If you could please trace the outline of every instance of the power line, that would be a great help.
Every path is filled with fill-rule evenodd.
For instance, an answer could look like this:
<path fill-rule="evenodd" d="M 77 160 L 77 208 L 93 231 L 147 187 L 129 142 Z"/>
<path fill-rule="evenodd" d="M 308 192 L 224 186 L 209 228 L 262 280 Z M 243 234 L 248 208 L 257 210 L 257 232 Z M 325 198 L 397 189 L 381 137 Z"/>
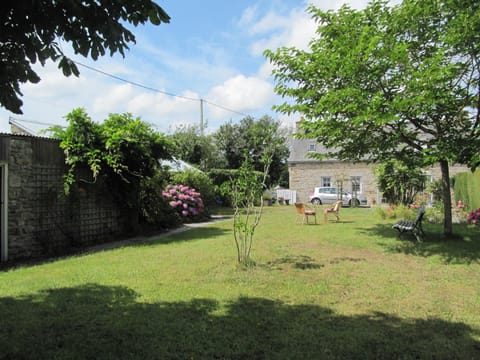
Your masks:
<path fill-rule="evenodd" d="M 54 126 L 57 124 L 43 122 L 31 120 L 14 118 L 15 117 L 9 117 L 9 121 L 19 122 L 23 122 L 35 124 L 49 126 Z M 61 127 L 65 128 L 65 126 L 61 126 Z M 57 125 L 59 126 L 61 125 Z"/>
<path fill-rule="evenodd" d="M 249 116 L 247 114 L 233 110 L 218 104 L 212 102 L 204 99 L 203 101 L 208 104 L 222 109 L 239 115 L 246 116 L 244 117 Z"/>
<path fill-rule="evenodd" d="M 97 72 L 101 74 L 129 84 L 149 90 L 155 92 L 161 93 L 169 96 L 181 98 L 188 100 L 195 101 L 199 101 L 199 99 L 184 96 L 171 93 L 143 85 L 139 83 L 124 79 L 115 75 L 111 74 L 108 73 L 93 67 L 86 65 L 77 61 L 72 60 L 75 64 L 79 65 L 93 71 Z"/>
<path fill-rule="evenodd" d="M 154 88 L 135 82 L 128 80 L 93 67 L 79 62 L 74 60 L 70 60 L 74 63 L 90 70 L 123 82 L 145 89 L 150 91 L 164 94 L 173 97 L 181 98 L 187 100 L 200 102 L 201 122 L 201 127 L 203 130 L 203 104 L 204 102 L 210 105 L 232 113 L 247 117 L 249 115 L 232 109 L 222 105 L 213 102 L 208 100 L 189 97 L 172 93 Z M 50 126 L 54 126 L 55 124 L 37 121 L 22 119 L 17 119 L 10 117 L 11 120 L 21 122 L 25 122 L 40 125 Z M 66 128 L 63 125 L 62 128 Z"/>
<path fill-rule="evenodd" d="M 186 100 L 195 101 L 202 103 L 203 101 L 208 104 L 222 109 L 229 112 L 237 114 L 243 116 L 248 116 L 247 114 L 240 112 L 218 104 L 212 102 L 207 100 L 189 97 L 172 93 L 154 88 L 135 82 L 128 80 L 93 67 L 79 62 L 74 60 L 71 61 L 76 64 L 101 74 L 123 82 L 145 89 L 151 91 L 164 94 L 173 97 L 181 98 Z"/>

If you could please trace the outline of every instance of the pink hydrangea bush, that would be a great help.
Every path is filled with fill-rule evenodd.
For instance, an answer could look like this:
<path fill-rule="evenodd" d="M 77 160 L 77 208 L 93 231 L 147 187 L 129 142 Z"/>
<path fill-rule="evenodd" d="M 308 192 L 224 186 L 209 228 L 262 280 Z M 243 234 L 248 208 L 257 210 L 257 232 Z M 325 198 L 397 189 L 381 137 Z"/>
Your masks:
<path fill-rule="evenodd" d="M 480 209 L 478 209 L 468 213 L 467 219 L 467 223 L 471 224 L 480 225 Z"/>
<path fill-rule="evenodd" d="M 200 216 L 204 211 L 204 204 L 200 193 L 194 189 L 184 185 L 170 185 L 163 191 L 162 195 L 169 201 L 169 205 L 173 208 L 184 218 L 195 218 Z"/>

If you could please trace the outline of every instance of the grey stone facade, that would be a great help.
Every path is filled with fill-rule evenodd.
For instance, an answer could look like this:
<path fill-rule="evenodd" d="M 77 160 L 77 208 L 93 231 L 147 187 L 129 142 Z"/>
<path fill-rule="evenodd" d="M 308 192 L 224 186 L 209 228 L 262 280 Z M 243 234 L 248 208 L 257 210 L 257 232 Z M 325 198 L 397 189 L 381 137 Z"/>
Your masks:
<path fill-rule="evenodd" d="M 379 203 L 382 201 L 382 194 L 378 189 L 373 171 L 374 165 L 366 162 L 351 163 L 334 159 L 319 160 L 311 158 L 309 155 L 314 152 L 321 153 L 326 150 L 314 140 L 306 139 L 297 139 L 292 136 L 290 138 L 290 155 L 288 160 L 289 178 L 289 189 L 297 191 L 297 202 L 309 202 L 309 195 L 313 193 L 314 187 L 323 186 L 322 182 L 330 180 L 330 186 L 337 186 L 337 183 L 341 183 L 344 191 L 353 192 L 352 179 L 359 179 L 360 183 L 357 188 L 358 192 L 367 198 L 368 204 Z M 429 180 L 436 180 L 441 178 L 440 167 L 432 167 L 424 170 Z M 460 172 L 469 171 L 467 167 L 455 165 L 450 167 L 450 177 Z"/>
<path fill-rule="evenodd" d="M 65 163 L 63 153 L 56 140 L 27 136 L 2 134 L 0 138 L 0 160 L 2 168 L 2 179 L 6 184 L 2 184 L 6 190 L 2 200 L 5 204 L 2 208 L 2 219 L 8 218 L 7 231 L 2 232 L 2 259 L 12 261 L 17 259 L 32 258 L 48 255 L 65 253 L 77 248 L 109 241 L 123 232 L 127 222 L 118 204 L 102 182 L 92 184 L 86 183 L 75 187 L 67 197 L 63 190 L 63 176 L 65 172 Z"/>

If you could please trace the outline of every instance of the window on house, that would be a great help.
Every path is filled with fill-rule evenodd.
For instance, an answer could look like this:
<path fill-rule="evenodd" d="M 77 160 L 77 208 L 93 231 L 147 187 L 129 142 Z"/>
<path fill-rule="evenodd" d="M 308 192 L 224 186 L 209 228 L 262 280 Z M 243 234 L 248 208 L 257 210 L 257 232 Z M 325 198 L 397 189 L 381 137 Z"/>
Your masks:
<path fill-rule="evenodd" d="M 330 187 L 331 185 L 331 177 L 321 177 L 321 186 L 324 187 Z"/>
<path fill-rule="evenodd" d="M 307 151 L 314 151 L 312 152 L 316 151 L 316 144 L 309 144 L 309 150 Z"/>
<path fill-rule="evenodd" d="M 361 193 L 361 177 L 359 176 L 352 176 L 351 179 L 352 189 L 352 193 Z"/>

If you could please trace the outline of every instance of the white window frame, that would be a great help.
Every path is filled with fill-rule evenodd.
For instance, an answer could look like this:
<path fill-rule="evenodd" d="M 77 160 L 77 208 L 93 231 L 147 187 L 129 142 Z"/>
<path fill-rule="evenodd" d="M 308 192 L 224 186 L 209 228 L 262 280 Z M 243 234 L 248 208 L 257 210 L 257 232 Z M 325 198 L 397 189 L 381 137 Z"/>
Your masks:
<path fill-rule="evenodd" d="M 358 190 L 356 192 L 359 194 L 363 193 L 362 192 L 362 187 L 363 189 L 362 182 L 362 177 L 360 176 L 352 176 L 350 177 L 351 183 L 351 189 L 352 193 L 355 193 L 354 186 L 354 185 L 353 181 L 356 180 L 358 181 Z"/>
<path fill-rule="evenodd" d="M 332 180 L 331 176 L 322 176 L 321 179 L 321 187 L 332 187 Z"/>

